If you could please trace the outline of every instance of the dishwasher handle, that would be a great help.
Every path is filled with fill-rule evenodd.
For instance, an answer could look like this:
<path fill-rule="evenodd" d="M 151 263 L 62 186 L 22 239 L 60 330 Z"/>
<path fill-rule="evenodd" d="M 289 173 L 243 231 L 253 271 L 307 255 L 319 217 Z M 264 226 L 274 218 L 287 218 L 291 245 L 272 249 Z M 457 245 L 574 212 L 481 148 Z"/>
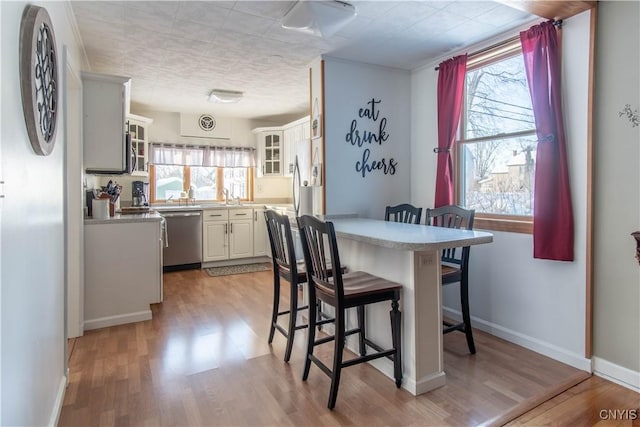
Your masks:
<path fill-rule="evenodd" d="M 169 213 L 163 213 L 162 216 L 166 218 L 167 217 L 182 217 L 201 216 L 201 212 L 173 212 Z"/>

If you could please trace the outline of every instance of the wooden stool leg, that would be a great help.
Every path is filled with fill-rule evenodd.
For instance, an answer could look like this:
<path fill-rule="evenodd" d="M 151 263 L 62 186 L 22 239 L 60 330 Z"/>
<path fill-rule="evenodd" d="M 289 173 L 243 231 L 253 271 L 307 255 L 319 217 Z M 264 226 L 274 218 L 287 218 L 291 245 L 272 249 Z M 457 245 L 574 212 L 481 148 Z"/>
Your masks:
<path fill-rule="evenodd" d="M 328 404 L 328 409 L 333 409 L 336 403 L 341 373 L 343 355 L 345 338 L 345 328 L 344 311 L 336 309 L 335 322 L 334 356 L 333 367 L 331 378 L 331 383 L 330 394 Z"/>
<path fill-rule="evenodd" d="M 366 329 L 365 320 L 365 310 L 364 306 L 357 306 L 358 328 L 360 329 L 359 340 L 359 349 L 361 357 L 366 355 L 365 334 Z"/>
<path fill-rule="evenodd" d="M 468 279 L 465 274 L 460 281 L 460 290 L 461 304 L 462 314 L 464 325 L 464 330 L 469 350 L 471 354 L 475 354 L 476 352 L 472 331 L 471 324 L 469 307 L 468 288 Z"/>
<path fill-rule="evenodd" d="M 273 308 L 268 343 L 271 344 L 273 340 L 275 330 L 275 326 L 277 322 L 279 309 L 280 291 L 280 277 L 277 269 L 274 268 L 274 291 Z"/>
<path fill-rule="evenodd" d="M 392 340 L 393 348 L 396 350 L 393 358 L 394 366 L 394 374 L 396 385 L 399 389 L 401 387 L 402 379 L 402 369 L 401 346 L 401 313 L 399 310 L 399 302 L 398 304 L 399 295 L 397 295 L 392 301 L 392 309 L 390 313 L 392 332 Z"/>
<path fill-rule="evenodd" d="M 315 342 L 316 324 L 316 307 L 318 303 L 316 299 L 314 294 L 312 298 L 310 295 L 309 302 L 309 309 L 308 340 L 302 379 L 303 381 L 307 380 L 310 368 L 311 362 L 311 355 L 313 355 L 313 351 Z"/>
<path fill-rule="evenodd" d="M 290 305 L 289 322 L 286 348 L 284 358 L 284 362 L 289 362 L 295 336 L 298 307 L 297 285 L 294 280 L 290 284 Z"/>

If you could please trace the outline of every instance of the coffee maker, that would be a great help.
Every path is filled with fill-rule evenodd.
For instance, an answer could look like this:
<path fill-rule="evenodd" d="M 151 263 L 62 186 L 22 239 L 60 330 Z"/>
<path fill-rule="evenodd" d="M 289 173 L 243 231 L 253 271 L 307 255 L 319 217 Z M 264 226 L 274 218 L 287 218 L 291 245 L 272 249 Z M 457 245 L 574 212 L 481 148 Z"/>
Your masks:
<path fill-rule="evenodd" d="M 136 207 L 140 207 L 145 205 L 146 199 L 144 188 L 144 181 L 132 181 L 132 206 Z"/>

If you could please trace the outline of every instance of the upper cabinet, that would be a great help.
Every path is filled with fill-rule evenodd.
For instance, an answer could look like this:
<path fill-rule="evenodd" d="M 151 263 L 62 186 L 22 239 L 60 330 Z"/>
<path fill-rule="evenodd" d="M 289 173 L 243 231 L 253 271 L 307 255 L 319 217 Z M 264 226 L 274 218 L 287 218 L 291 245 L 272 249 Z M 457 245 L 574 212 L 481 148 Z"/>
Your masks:
<path fill-rule="evenodd" d="M 296 149 L 296 144 L 310 138 L 310 130 L 309 115 L 303 118 L 279 127 L 257 128 L 253 130 L 257 137 L 258 169 L 258 176 L 292 176 L 294 168 Z"/>
<path fill-rule="evenodd" d="M 131 158 L 130 162 L 131 166 L 131 175 L 136 176 L 148 176 L 148 129 L 153 120 L 145 117 L 132 114 L 127 116 L 128 128 L 131 140 Z"/>
<path fill-rule="evenodd" d="M 125 77 L 82 72 L 83 94 L 83 150 L 84 168 L 89 173 L 102 173 L 119 174 L 128 173 L 130 169 L 130 156 L 126 141 L 126 118 L 129 108 L 130 78 Z"/>

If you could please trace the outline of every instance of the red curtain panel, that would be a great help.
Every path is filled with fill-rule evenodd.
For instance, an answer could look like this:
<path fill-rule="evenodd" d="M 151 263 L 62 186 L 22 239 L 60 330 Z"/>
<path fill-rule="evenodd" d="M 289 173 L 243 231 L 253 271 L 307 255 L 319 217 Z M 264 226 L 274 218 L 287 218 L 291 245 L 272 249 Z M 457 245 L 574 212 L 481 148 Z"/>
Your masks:
<path fill-rule="evenodd" d="M 455 139 L 460 117 L 466 71 L 467 53 L 450 59 L 440 64 L 439 68 L 437 92 L 438 112 L 438 129 L 437 168 L 434 208 L 454 203 L 453 170 L 453 165 L 451 153 L 451 148 Z"/>
<path fill-rule="evenodd" d="M 534 26 L 520 34 L 526 73 L 532 101 L 538 140 L 535 177 L 533 226 L 534 258 L 567 261 L 574 261 L 574 226 L 562 110 L 560 52 L 556 27 L 550 21 Z"/>

